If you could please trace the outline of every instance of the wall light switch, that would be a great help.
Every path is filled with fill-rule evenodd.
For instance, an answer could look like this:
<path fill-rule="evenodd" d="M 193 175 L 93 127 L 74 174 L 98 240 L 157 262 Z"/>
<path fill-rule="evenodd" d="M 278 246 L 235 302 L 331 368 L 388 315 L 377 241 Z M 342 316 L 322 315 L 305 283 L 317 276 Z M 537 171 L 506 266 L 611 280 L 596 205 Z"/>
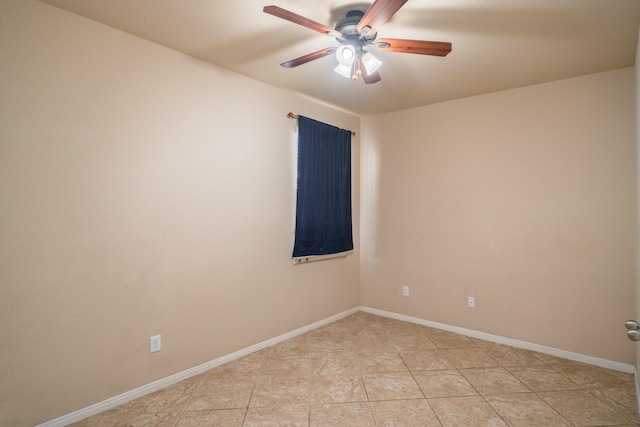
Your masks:
<path fill-rule="evenodd" d="M 403 286 L 402 289 L 403 295 L 404 297 L 408 297 L 409 295 L 409 286 Z"/>
<path fill-rule="evenodd" d="M 468 297 L 468 307 L 473 308 L 475 307 L 475 298 L 473 297 Z"/>

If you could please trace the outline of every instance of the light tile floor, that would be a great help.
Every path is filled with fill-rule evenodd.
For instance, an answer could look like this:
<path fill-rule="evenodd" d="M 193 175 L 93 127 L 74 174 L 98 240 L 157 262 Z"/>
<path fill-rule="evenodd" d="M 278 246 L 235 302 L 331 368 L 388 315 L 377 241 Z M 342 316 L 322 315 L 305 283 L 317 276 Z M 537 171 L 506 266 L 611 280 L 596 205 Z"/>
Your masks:
<path fill-rule="evenodd" d="M 638 426 L 638 420 L 633 375 L 618 372 L 521 349 L 501 345 L 427 327 L 359 312 L 353 315 L 247 356 L 75 424 L 79 427 L 96 426 L 169 426 L 173 427 L 210 426 L 430 426 L 439 427 L 506 426 L 517 427 L 532 426 L 549 427 L 580 426 Z"/>

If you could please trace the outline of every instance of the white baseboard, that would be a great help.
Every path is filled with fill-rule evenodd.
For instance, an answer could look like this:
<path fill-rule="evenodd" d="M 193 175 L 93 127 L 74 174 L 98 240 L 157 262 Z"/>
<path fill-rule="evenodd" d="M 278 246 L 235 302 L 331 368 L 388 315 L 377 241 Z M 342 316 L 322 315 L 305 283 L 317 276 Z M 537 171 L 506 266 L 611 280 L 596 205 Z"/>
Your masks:
<path fill-rule="evenodd" d="M 609 360 L 544 346 L 524 341 L 517 340 L 491 334 L 435 322 L 382 310 L 366 307 L 361 307 L 362 311 L 381 316 L 418 324 L 468 336 L 510 346 L 534 351 L 562 358 L 585 363 L 605 368 L 627 373 L 635 373 L 635 366 L 630 364 L 626 364 Z"/>
<path fill-rule="evenodd" d="M 633 365 L 608 360 L 544 346 L 527 342 L 431 321 L 387 311 L 366 307 L 355 307 L 351 309 L 268 340 L 259 343 L 186 370 L 153 382 L 66 415 L 41 424 L 35 427 L 63 427 L 128 402 L 189 378 L 203 373 L 211 369 L 294 337 L 343 318 L 360 311 L 456 333 L 497 343 L 534 351 L 622 372 L 635 374 L 636 395 L 640 401 L 640 387 L 638 383 L 638 373 Z"/>
<path fill-rule="evenodd" d="M 62 427 L 82 420 L 151 393 L 189 378 L 203 373 L 211 369 L 263 349 L 343 318 L 360 311 L 360 306 L 348 310 L 303 327 L 221 357 L 142 386 L 90 406 L 41 424 L 35 427 Z"/>

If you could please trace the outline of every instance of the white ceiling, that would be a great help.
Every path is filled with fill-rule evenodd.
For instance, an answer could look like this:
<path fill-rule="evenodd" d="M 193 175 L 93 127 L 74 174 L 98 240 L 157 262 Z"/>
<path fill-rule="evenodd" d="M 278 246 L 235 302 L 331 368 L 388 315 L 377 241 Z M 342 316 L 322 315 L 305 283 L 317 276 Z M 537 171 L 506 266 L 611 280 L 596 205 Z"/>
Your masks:
<path fill-rule="evenodd" d="M 72 12 L 272 85 L 293 90 L 358 114 L 374 114 L 625 67 L 634 66 L 640 19 L 640 0 L 409 0 L 378 32 L 378 37 L 452 42 L 452 53 L 444 57 L 373 51 L 384 62 L 380 70 L 382 81 L 368 85 L 346 79 L 333 72 L 337 60 L 331 55 L 291 69 L 281 68 L 280 63 L 325 48 L 339 45 L 336 40 L 290 22 L 262 12 L 263 6 L 273 4 L 331 27 L 348 9 L 359 8 L 367 9 L 371 2 L 336 0 L 91 0 L 40 0 Z"/>

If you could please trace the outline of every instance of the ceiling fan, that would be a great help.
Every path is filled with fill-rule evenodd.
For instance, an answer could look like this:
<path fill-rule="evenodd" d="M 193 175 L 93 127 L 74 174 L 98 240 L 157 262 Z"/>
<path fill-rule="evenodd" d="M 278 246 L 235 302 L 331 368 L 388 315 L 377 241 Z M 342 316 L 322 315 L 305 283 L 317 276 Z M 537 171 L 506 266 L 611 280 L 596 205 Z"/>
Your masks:
<path fill-rule="evenodd" d="M 375 0 L 366 12 L 359 10 L 350 10 L 345 17 L 339 20 L 333 29 L 307 18 L 273 5 L 264 7 L 264 12 L 300 25 L 336 39 L 342 45 L 338 47 L 329 47 L 285 62 L 280 65 L 286 68 L 292 68 L 335 53 L 338 61 L 335 71 L 342 76 L 356 81 L 360 75 L 366 84 L 376 83 L 382 79 L 377 69 L 383 64 L 366 49 L 372 47 L 380 51 L 407 53 L 437 56 L 446 56 L 452 49 L 450 42 L 441 42 L 384 38 L 376 39 L 378 29 L 392 17 L 408 0 Z"/>

